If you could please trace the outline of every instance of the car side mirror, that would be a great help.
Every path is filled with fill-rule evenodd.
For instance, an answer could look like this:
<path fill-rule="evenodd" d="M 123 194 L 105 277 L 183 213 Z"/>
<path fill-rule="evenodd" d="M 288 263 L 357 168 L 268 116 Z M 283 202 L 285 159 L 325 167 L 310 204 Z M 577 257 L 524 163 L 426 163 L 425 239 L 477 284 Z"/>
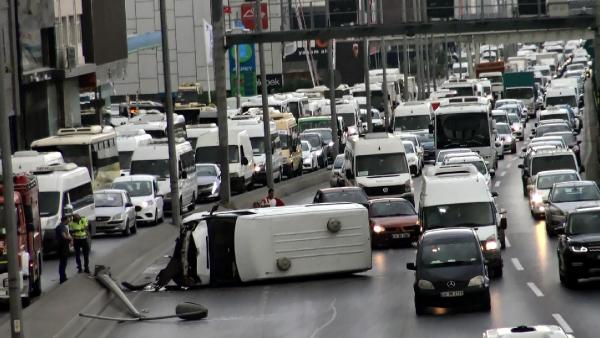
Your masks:
<path fill-rule="evenodd" d="M 524 165 L 523 164 L 519 164 L 518 166 L 519 167 L 517 168 L 524 169 Z"/>
<path fill-rule="evenodd" d="M 248 161 L 247 157 L 243 156 L 245 157 L 242 157 L 241 162 L 241 164 L 245 166 L 248 165 L 249 161 Z"/>
<path fill-rule="evenodd" d="M 494 197 L 494 198 L 499 196 L 498 192 L 491 192 L 491 196 Z"/>
<path fill-rule="evenodd" d="M 411 262 L 410 263 L 406 263 L 406 268 L 409 270 L 416 271 L 417 269 L 415 263 Z"/>
<path fill-rule="evenodd" d="M 581 145 L 582 144 L 582 140 L 577 140 L 577 145 Z"/>
<path fill-rule="evenodd" d="M 494 169 L 490 169 L 489 171 L 490 177 L 494 178 L 496 173 L 495 174 L 495 170 Z"/>
<path fill-rule="evenodd" d="M 524 154 L 527 150 L 526 148 L 522 148 L 521 150 Z"/>
<path fill-rule="evenodd" d="M 181 174 L 182 179 L 187 179 L 188 177 L 187 173 L 186 171 L 182 171 Z"/>
<path fill-rule="evenodd" d="M 126 208 L 133 207 L 133 204 L 130 202 L 126 202 L 125 205 Z"/>
<path fill-rule="evenodd" d="M 585 171 L 585 166 L 582 164 L 580 167 L 579 171 L 580 173 L 584 173 Z"/>
<path fill-rule="evenodd" d="M 500 221 L 500 228 L 504 230 L 508 229 L 507 228 L 507 219 L 504 217 L 502 217 Z"/>

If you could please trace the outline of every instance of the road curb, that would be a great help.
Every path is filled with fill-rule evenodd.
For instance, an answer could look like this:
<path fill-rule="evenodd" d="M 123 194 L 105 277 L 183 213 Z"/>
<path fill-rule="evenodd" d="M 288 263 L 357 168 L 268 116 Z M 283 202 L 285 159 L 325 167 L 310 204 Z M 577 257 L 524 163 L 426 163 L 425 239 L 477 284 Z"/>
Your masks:
<path fill-rule="evenodd" d="M 100 314 L 111 310 L 118 311 L 124 310 L 111 294 L 100 286 L 95 280 L 79 273 L 64 284 L 49 291 L 23 311 L 23 328 L 26 335 L 32 337 L 79 337 L 93 321 L 77 316 L 81 312 Z M 139 275 L 159 257 L 172 250 L 174 241 L 178 233 L 178 229 L 169 224 L 164 224 L 142 233 L 138 233 L 135 242 L 113 250 L 110 254 L 94 259 L 93 264 L 101 264 L 111 267 L 112 275 L 117 281 L 132 280 Z M 330 174 L 326 169 L 281 182 L 275 185 L 276 195 L 282 198 L 298 191 L 327 181 Z M 263 187 L 232 197 L 233 204 L 238 208 L 250 208 L 253 202 L 258 201 L 267 195 L 267 187 Z M 10 322 L 8 321 L 0 327 L 0 332 L 10 333 Z M 210 209 L 211 205 L 207 204 L 196 210 Z M 108 327 L 107 322 L 99 323 L 99 327 Z M 50 270 L 44 273 L 55 273 Z"/>

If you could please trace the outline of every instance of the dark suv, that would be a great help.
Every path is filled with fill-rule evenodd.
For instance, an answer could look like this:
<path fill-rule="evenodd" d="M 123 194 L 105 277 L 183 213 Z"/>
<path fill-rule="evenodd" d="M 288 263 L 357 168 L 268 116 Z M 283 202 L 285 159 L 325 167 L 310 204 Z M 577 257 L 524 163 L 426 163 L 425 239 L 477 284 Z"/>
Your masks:
<path fill-rule="evenodd" d="M 563 226 L 564 233 L 559 237 L 557 253 L 558 251 L 559 276 L 562 284 L 567 287 L 573 287 L 577 285 L 579 279 L 600 276 L 600 207 L 594 207 L 592 208 L 580 208 L 568 214 L 566 221 Z"/>
<path fill-rule="evenodd" d="M 489 279 L 480 244 L 474 230 L 470 228 L 447 228 L 425 231 L 418 242 L 416 263 L 407 263 L 407 269 L 415 271 L 414 296 L 416 315 L 424 314 L 427 307 L 465 307 L 476 306 L 485 311 L 490 311 Z"/>
<path fill-rule="evenodd" d="M 366 207 L 368 207 L 368 197 L 365 193 L 363 189 L 359 187 L 338 187 L 332 188 L 319 189 L 315 195 L 312 203 L 337 203 L 341 202 L 356 203 L 364 205 Z"/>

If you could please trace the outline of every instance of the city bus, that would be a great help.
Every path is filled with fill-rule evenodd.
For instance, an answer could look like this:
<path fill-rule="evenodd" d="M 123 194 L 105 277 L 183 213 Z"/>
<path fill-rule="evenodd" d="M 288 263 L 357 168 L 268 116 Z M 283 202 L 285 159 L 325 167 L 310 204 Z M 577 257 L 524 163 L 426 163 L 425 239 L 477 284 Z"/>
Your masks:
<path fill-rule="evenodd" d="M 113 128 L 109 126 L 102 127 L 98 125 L 84 127 L 59 129 L 57 135 L 33 141 L 31 145 L 32 150 L 43 152 L 57 151 L 61 153 L 65 162 L 70 163 L 71 162 L 88 169 L 93 182 L 93 189 L 97 190 L 110 187 L 111 183 L 115 178 L 120 176 L 120 169 L 119 158 L 116 141 L 117 135 Z"/>

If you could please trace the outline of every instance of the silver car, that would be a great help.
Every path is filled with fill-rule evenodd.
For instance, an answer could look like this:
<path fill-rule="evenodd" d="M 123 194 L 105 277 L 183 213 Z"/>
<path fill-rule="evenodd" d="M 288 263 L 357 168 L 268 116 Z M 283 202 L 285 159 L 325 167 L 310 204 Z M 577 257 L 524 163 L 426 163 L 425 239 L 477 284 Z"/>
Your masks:
<path fill-rule="evenodd" d="M 567 214 L 571 211 L 584 207 L 596 207 L 600 206 L 600 190 L 594 181 L 578 181 L 574 182 L 555 183 L 549 193 L 547 206 L 545 209 L 546 229 L 548 236 L 554 236 L 561 228 L 566 219 Z"/>
<path fill-rule="evenodd" d="M 203 163 L 199 164 L 196 164 L 196 178 L 198 189 L 197 201 L 200 202 L 201 201 L 214 200 L 219 198 L 221 181 L 221 174 L 220 169 L 217 164 L 207 163 Z"/>
<path fill-rule="evenodd" d="M 96 219 L 92 223 L 96 233 L 114 233 L 119 232 L 125 236 L 137 233 L 136 213 L 133 204 L 127 191 L 118 189 L 106 189 L 100 190 L 94 193 Z"/>
<path fill-rule="evenodd" d="M 344 186 L 345 181 L 342 175 L 343 175 L 342 170 L 345 159 L 345 158 L 344 154 L 339 154 L 335 158 L 331 172 L 330 181 L 330 186 L 333 187 L 337 187 Z"/>

